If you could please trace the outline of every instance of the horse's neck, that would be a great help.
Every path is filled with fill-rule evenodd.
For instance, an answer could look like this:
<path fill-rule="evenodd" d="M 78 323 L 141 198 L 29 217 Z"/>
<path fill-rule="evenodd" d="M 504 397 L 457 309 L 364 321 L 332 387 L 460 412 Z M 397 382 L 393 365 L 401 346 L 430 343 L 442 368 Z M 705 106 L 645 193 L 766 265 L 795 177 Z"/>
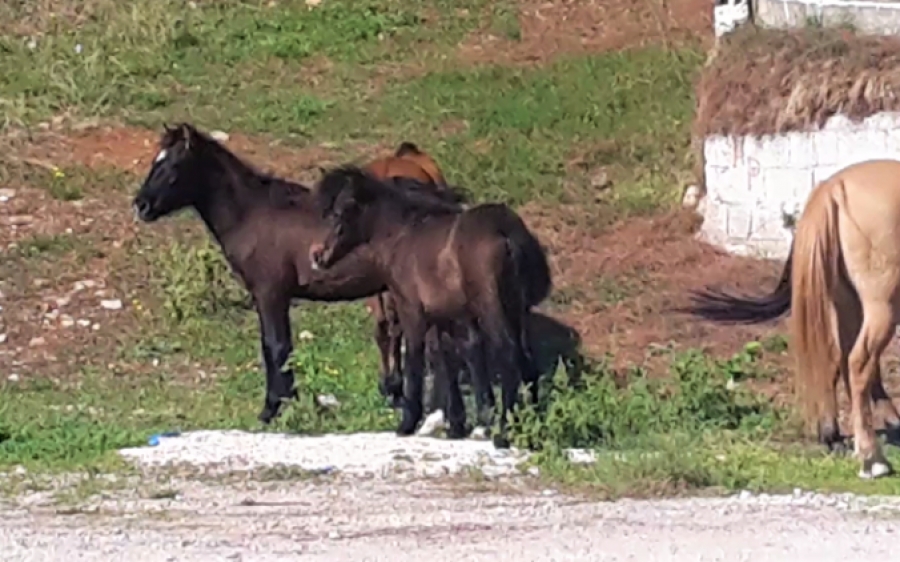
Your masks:
<path fill-rule="evenodd" d="M 207 176 L 207 182 L 206 191 L 209 195 L 205 200 L 195 206 L 199 215 L 212 235 L 222 245 L 229 235 L 237 231 L 252 208 L 254 201 L 244 193 L 246 189 L 240 182 L 245 179 L 235 174 L 222 171 Z"/>

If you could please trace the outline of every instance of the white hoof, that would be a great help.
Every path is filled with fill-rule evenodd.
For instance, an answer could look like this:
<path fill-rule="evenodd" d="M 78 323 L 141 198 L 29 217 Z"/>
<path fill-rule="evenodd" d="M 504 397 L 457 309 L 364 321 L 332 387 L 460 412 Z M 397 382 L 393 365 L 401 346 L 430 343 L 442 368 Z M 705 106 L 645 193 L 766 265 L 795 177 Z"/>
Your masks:
<path fill-rule="evenodd" d="M 876 461 L 872 463 L 872 464 L 870 469 L 863 468 L 859 473 L 859 477 L 866 480 L 873 479 L 889 475 L 893 472 L 890 464 L 884 462 Z"/>
<path fill-rule="evenodd" d="M 471 434 L 471 438 L 477 440 L 486 440 L 488 436 L 488 432 L 486 427 L 479 426 L 474 428 Z"/>
<path fill-rule="evenodd" d="M 420 428 L 417 432 L 417 435 L 422 436 L 427 436 L 434 435 L 438 429 L 444 428 L 445 426 L 444 414 L 442 410 L 436 410 L 427 417 Z"/>

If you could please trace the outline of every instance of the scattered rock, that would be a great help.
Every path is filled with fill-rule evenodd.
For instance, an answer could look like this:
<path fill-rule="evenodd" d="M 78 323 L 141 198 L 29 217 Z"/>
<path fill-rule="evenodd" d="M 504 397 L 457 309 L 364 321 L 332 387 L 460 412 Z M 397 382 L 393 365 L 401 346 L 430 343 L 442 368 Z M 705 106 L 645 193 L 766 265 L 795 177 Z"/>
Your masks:
<path fill-rule="evenodd" d="M 29 347 L 37 347 L 45 345 L 46 343 L 45 339 L 42 337 L 33 337 L 29 342 Z"/>
<path fill-rule="evenodd" d="M 334 395 L 330 394 L 324 395 L 321 394 L 317 396 L 317 402 L 321 407 L 332 408 L 340 407 L 340 403 Z"/>
<path fill-rule="evenodd" d="M 60 325 L 65 328 L 68 328 L 74 326 L 75 322 L 73 318 L 72 317 L 67 315 L 63 315 L 60 319 Z"/>
<path fill-rule="evenodd" d="M 0 203 L 4 203 L 15 197 L 16 193 L 15 189 L 5 188 L 0 188 Z"/>
<path fill-rule="evenodd" d="M 227 142 L 230 138 L 229 134 L 223 131 L 219 130 L 215 130 L 210 132 L 210 136 L 217 141 L 222 142 Z"/>
<path fill-rule="evenodd" d="M 323 0 L 305 0 L 306 5 L 310 7 L 315 7 L 320 5 L 322 1 Z"/>
<path fill-rule="evenodd" d="M 27 225 L 32 223 L 34 219 L 32 215 L 12 215 L 3 219 L 4 223 L 8 226 L 22 226 Z"/>
<path fill-rule="evenodd" d="M 78 326 L 83 327 L 90 327 L 92 323 L 91 322 L 90 320 L 84 319 L 78 319 L 76 322 Z"/>
<path fill-rule="evenodd" d="M 591 175 L 590 181 L 591 187 L 596 190 L 603 190 L 611 187 L 612 183 L 605 169 L 600 169 Z"/>
<path fill-rule="evenodd" d="M 7 334 L 3 333 L 5 334 L 0 334 L 0 344 L 5 343 L 7 343 L 6 342 L 8 338 Z"/>
<path fill-rule="evenodd" d="M 73 286 L 73 291 L 78 292 L 88 288 L 94 288 L 99 284 L 95 281 L 91 280 L 83 280 L 75 282 Z"/>
<path fill-rule="evenodd" d="M 123 307 L 121 300 L 117 299 L 109 299 L 107 300 L 101 300 L 100 303 L 101 307 L 107 310 L 119 310 Z"/>
<path fill-rule="evenodd" d="M 12 373 L 7 377 L 8 381 L 13 382 L 17 382 L 21 379 L 17 373 Z"/>

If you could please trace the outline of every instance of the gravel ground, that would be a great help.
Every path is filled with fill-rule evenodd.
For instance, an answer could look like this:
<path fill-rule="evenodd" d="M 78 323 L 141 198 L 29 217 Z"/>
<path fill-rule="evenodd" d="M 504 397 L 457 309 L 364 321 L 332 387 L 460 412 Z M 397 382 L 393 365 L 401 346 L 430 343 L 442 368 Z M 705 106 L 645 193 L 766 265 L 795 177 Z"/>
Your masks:
<path fill-rule="evenodd" d="M 304 455 L 289 457 L 308 468 L 331 468 L 328 476 L 275 481 L 219 476 L 205 479 L 151 476 L 148 467 L 143 483 L 90 499 L 77 510 L 62 510 L 38 492 L 0 510 L 0 560 L 7 561 L 271 561 L 289 560 L 354 561 L 375 560 L 494 561 L 506 558 L 519 561 L 701 561 L 864 561 L 889 557 L 900 530 L 900 499 L 817 495 L 797 492 L 787 496 L 755 496 L 745 492 L 728 498 L 601 502 L 587 501 L 544 489 L 528 476 L 499 476 L 486 483 L 439 475 L 473 461 L 491 465 L 491 454 L 475 455 L 471 443 L 447 450 L 448 441 L 393 439 L 391 454 L 412 459 L 393 467 L 382 451 L 392 439 L 370 435 L 366 448 L 361 437 L 290 441 L 296 450 L 306 447 Z M 202 433 L 186 438 L 176 438 L 157 447 L 124 452 L 147 467 L 189 458 L 207 468 L 239 465 L 261 467 L 266 446 L 226 455 L 227 447 L 246 443 L 247 435 Z M 286 441 L 280 441 L 281 459 L 289 456 Z M 424 455 L 437 444 L 442 454 Z M 441 470 L 428 468 L 429 461 L 441 466 Z M 348 456 L 358 446 L 359 458 Z M 510 457 L 498 457 L 506 467 Z"/>

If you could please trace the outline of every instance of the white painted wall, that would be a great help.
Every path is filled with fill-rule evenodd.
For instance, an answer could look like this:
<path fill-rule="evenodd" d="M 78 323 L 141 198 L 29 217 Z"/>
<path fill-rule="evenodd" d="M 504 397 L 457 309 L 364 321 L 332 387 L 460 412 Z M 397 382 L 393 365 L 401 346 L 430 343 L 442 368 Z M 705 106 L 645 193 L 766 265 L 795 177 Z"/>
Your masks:
<path fill-rule="evenodd" d="M 840 169 L 854 163 L 874 158 L 891 158 L 900 160 L 900 113 L 881 113 L 856 124 L 843 116 L 835 116 L 820 130 L 762 137 L 708 137 L 704 144 L 704 157 L 706 194 L 698 210 L 705 216 L 699 237 L 732 253 L 779 259 L 786 259 L 792 237 L 792 230 L 785 226 L 785 213 L 798 216 L 814 186 Z"/>

